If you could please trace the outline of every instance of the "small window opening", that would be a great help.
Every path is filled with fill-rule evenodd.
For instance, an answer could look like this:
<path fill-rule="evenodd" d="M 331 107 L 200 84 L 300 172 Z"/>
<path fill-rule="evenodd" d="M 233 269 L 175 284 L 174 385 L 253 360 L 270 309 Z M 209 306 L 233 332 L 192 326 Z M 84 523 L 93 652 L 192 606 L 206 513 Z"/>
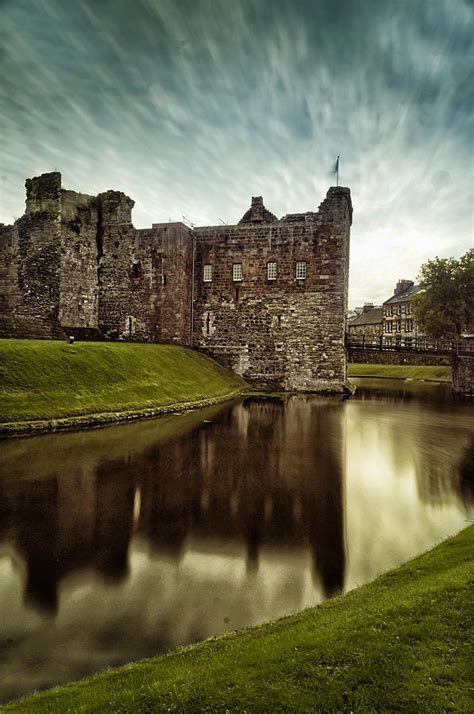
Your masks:
<path fill-rule="evenodd" d="M 234 263 L 233 266 L 233 281 L 235 282 L 244 280 L 243 279 L 243 274 L 242 263 Z"/>
<path fill-rule="evenodd" d="M 203 281 L 206 282 L 212 282 L 212 264 L 205 264 L 203 268 Z"/>
<path fill-rule="evenodd" d="M 235 290 L 235 302 L 239 302 L 240 291 L 239 287 L 236 287 Z"/>
<path fill-rule="evenodd" d="M 132 317 L 129 317 L 128 320 L 128 329 L 130 335 L 132 332 Z"/>
<path fill-rule="evenodd" d="M 166 274 L 162 274 L 162 286 L 166 286 L 167 284 L 167 278 Z"/>
<path fill-rule="evenodd" d="M 132 265 L 133 273 L 133 277 L 135 278 L 139 278 L 141 275 L 141 263 L 139 262 L 133 262 Z"/>
<path fill-rule="evenodd" d="M 278 315 L 278 326 L 280 329 L 282 322 L 282 315 Z"/>
<path fill-rule="evenodd" d="M 296 264 L 296 279 L 301 280 L 306 279 L 307 275 L 307 269 L 306 262 L 304 261 L 298 261 Z"/>
<path fill-rule="evenodd" d="M 206 323 L 206 334 L 209 335 L 210 333 L 210 314 L 211 313 L 207 312 Z"/>
<path fill-rule="evenodd" d="M 277 263 L 275 262 L 268 262 L 267 265 L 267 280 L 271 281 L 277 279 Z"/>

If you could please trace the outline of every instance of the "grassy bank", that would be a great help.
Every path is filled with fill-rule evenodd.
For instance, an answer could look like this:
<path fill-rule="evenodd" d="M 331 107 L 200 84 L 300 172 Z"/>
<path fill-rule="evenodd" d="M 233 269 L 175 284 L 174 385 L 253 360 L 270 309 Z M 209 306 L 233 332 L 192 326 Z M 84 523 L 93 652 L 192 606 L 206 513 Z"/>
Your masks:
<path fill-rule="evenodd" d="M 0 340 L 0 356 L 2 389 L 1 420 L 6 423 L 13 423 L 55 420 L 101 414 L 105 420 L 107 414 L 141 413 L 178 404 L 216 400 L 242 391 L 246 386 L 242 380 L 203 355 L 177 346 L 148 344 L 91 343 L 84 342 L 71 345 L 57 341 L 15 340 Z"/>
<path fill-rule="evenodd" d="M 348 377 L 365 377 L 384 378 L 407 379 L 443 382 L 452 382 L 452 368 L 449 366 L 435 366 L 401 365 L 365 364 L 359 363 L 348 363 Z"/>
<path fill-rule="evenodd" d="M 313 608 L 272 623 L 180 650 L 171 654 L 106 672 L 80 682 L 36 695 L 5 706 L 5 711 L 45 712 L 52 713 L 106 711 L 135 712 L 167 711 L 258 712 L 294 711 L 349 712 L 466 712 L 474 710 L 474 689 L 472 681 L 473 607 L 472 599 L 474 530 L 472 526 L 427 553 L 365 586 Z"/>

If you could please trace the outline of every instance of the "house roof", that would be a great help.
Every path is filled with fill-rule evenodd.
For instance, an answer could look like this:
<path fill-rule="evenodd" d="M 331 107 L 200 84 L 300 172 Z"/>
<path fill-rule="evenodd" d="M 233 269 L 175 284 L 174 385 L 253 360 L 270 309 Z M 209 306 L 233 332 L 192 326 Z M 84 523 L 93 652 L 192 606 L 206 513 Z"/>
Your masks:
<path fill-rule="evenodd" d="M 410 299 L 420 290 L 420 286 L 416 285 L 411 285 L 400 292 L 392 296 L 383 303 L 384 305 L 406 301 Z"/>
<path fill-rule="evenodd" d="M 348 325 L 351 326 L 363 325 L 374 324 L 382 323 L 383 312 L 382 307 L 377 307 L 379 308 L 374 308 L 361 313 L 361 314 L 350 320 L 349 319 Z"/>

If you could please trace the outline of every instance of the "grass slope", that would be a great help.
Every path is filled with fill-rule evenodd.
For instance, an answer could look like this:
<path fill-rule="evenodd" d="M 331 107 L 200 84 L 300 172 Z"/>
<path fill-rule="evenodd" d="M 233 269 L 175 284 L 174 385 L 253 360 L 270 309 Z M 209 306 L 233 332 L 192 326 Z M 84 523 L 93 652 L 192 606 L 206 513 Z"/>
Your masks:
<path fill-rule="evenodd" d="M 472 680 L 473 610 L 472 594 L 474 530 L 473 525 L 424 555 L 348 594 L 275 622 L 189 647 L 168 655 L 103 673 L 77 683 L 32 696 L 5 706 L 5 711 L 62 713 L 71 712 L 149 712 L 153 711 L 268 712 L 467 712 L 474 709 L 474 685 Z"/>
<path fill-rule="evenodd" d="M 162 405 L 216 398 L 241 391 L 246 387 L 244 381 L 205 356 L 187 349 L 170 345 L 103 343 L 79 343 L 71 345 L 58 341 L 20 340 L 0 340 L 0 362 L 2 390 L 1 420 L 5 422 L 52 419 L 77 415 L 145 409 Z"/>
<path fill-rule="evenodd" d="M 348 363 L 348 377 L 363 377 L 386 378 L 407 379 L 446 382 L 452 382 L 452 368 L 449 366 L 431 366 L 409 365 L 392 365 L 374 364 Z"/>

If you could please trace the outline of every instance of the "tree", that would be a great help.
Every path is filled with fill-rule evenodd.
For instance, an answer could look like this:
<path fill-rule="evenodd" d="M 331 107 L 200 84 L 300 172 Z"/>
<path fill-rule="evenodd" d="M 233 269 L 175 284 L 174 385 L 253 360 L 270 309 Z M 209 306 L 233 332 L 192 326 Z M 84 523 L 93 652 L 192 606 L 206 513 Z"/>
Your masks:
<path fill-rule="evenodd" d="M 474 327 L 474 248 L 457 260 L 452 258 L 437 258 L 428 261 L 421 266 L 418 278 L 421 290 L 414 296 L 413 302 L 414 315 L 419 328 L 424 334 L 434 338 L 458 338 L 464 331 L 473 331 Z"/>

